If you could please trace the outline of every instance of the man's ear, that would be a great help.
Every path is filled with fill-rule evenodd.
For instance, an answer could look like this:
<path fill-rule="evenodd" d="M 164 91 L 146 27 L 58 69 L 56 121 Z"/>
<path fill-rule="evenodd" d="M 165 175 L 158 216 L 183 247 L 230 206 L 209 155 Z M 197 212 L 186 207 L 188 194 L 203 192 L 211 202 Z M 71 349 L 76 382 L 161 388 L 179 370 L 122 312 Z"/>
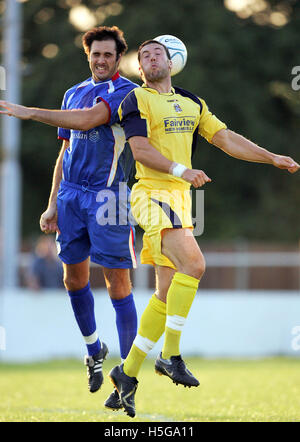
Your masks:
<path fill-rule="evenodd" d="M 139 73 L 141 78 L 143 82 L 145 82 L 145 78 L 142 70 L 140 66 L 139 67 Z"/>
<path fill-rule="evenodd" d="M 119 70 L 120 64 L 122 58 L 122 54 L 118 54 L 117 56 L 116 54 L 116 64 L 117 70 Z"/>

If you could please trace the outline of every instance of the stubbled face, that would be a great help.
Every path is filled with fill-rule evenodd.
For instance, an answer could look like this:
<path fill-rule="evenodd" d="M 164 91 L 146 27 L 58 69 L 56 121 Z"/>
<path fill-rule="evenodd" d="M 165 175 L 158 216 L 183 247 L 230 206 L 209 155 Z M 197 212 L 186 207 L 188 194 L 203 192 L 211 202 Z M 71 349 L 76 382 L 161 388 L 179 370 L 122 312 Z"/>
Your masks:
<path fill-rule="evenodd" d="M 165 50 L 160 44 L 150 43 L 142 48 L 140 54 L 140 69 L 145 79 L 151 82 L 155 82 L 160 81 L 165 78 L 170 74 L 172 63 L 168 58 Z"/>
<path fill-rule="evenodd" d="M 117 72 L 119 65 L 120 59 L 121 57 L 117 60 L 116 44 L 114 40 L 106 40 L 100 41 L 94 40 L 92 44 L 90 49 L 89 60 L 89 64 L 92 74 L 93 78 L 96 82 L 103 81 L 110 79 Z"/>

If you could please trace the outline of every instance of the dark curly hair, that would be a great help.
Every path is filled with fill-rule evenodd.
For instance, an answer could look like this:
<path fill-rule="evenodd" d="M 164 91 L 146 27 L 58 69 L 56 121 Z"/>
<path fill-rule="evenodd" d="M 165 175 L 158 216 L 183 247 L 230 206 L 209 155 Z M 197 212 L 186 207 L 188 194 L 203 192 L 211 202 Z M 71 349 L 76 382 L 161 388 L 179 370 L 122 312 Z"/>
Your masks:
<path fill-rule="evenodd" d="M 88 31 L 83 35 L 82 39 L 82 43 L 86 54 L 89 55 L 91 46 L 93 41 L 114 40 L 116 44 L 117 58 L 122 55 L 126 52 L 128 47 L 122 31 L 116 26 L 109 27 L 105 26 L 99 26 L 101 27 L 96 27 Z"/>

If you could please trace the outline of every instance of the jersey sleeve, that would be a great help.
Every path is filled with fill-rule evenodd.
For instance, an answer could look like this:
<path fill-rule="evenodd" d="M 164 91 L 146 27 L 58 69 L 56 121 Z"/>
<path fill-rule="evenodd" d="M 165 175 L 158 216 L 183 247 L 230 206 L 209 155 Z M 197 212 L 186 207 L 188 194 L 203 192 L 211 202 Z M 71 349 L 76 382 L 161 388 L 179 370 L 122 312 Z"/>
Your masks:
<path fill-rule="evenodd" d="M 106 106 L 108 110 L 109 114 L 107 122 L 105 124 L 113 125 L 115 122 L 115 114 L 114 109 L 113 100 L 111 100 L 107 97 L 98 96 L 96 99 L 96 103 L 100 103 L 102 101 Z"/>
<path fill-rule="evenodd" d="M 148 121 L 149 116 L 146 108 L 144 104 L 138 97 L 135 90 L 132 90 L 127 96 L 120 105 L 119 110 L 119 115 L 121 127 L 124 129 L 126 140 L 134 136 L 150 137 L 150 125 Z"/>
<path fill-rule="evenodd" d="M 68 129 L 60 128 L 59 126 L 58 131 L 58 139 L 63 140 L 69 141 L 71 133 L 72 132 Z M 63 99 L 61 109 L 63 110 L 67 110 L 67 103 L 69 98 L 68 94 L 69 96 L 68 92 L 66 92 Z"/>
<path fill-rule="evenodd" d="M 123 88 L 118 91 L 111 93 L 104 94 L 97 97 L 97 103 L 101 102 L 102 100 L 106 106 L 109 112 L 109 115 L 108 120 L 106 124 L 110 125 L 111 126 L 115 124 L 116 123 L 120 123 L 118 111 L 120 104 L 124 99 L 128 93 L 132 88 L 131 86 L 131 89 L 127 88 Z"/>
<path fill-rule="evenodd" d="M 214 115 L 210 112 L 207 105 L 203 99 L 200 99 L 202 106 L 201 114 L 200 115 L 199 128 L 198 133 L 203 137 L 204 137 L 210 144 L 213 137 L 219 130 L 227 128 L 226 124 L 221 121 Z"/>

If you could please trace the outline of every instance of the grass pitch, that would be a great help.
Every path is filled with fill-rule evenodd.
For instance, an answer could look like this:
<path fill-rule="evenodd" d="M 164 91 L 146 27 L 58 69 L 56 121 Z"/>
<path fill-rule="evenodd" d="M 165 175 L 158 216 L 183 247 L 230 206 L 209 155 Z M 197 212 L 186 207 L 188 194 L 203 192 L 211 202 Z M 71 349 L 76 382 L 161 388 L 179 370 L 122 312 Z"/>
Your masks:
<path fill-rule="evenodd" d="M 198 388 L 190 389 L 175 385 L 168 378 L 154 374 L 154 360 L 147 360 L 141 370 L 136 398 L 137 416 L 132 420 L 122 411 L 112 412 L 104 408 L 103 403 L 112 390 L 112 385 L 107 376 L 109 370 L 119 361 L 110 359 L 104 363 L 105 380 L 101 390 L 94 394 L 88 392 L 85 368 L 80 361 L 53 361 L 45 363 L 16 365 L 0 364 L 0 422 L 95 422 L 232 422 L 276 422 L 280 421 L 291 422 L 300 422 L 300 360 L 281 358 L 248 361 L 226 360 L 204 360 L 197 358 L 187 359 L 187 365 L 199 379 L 201 384 Z"/>

